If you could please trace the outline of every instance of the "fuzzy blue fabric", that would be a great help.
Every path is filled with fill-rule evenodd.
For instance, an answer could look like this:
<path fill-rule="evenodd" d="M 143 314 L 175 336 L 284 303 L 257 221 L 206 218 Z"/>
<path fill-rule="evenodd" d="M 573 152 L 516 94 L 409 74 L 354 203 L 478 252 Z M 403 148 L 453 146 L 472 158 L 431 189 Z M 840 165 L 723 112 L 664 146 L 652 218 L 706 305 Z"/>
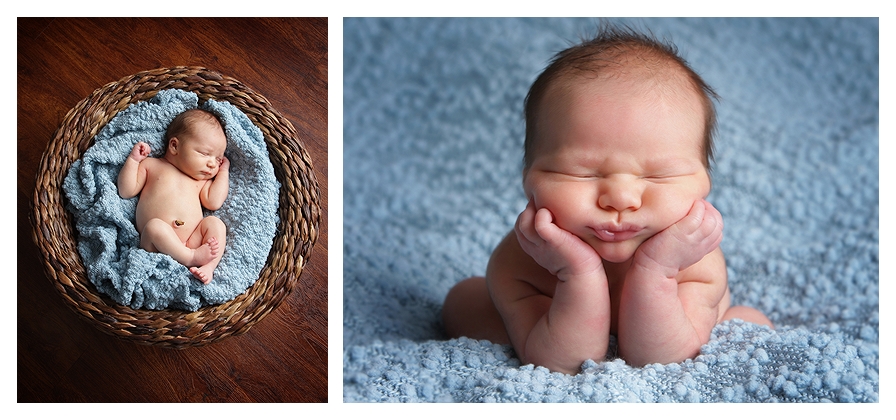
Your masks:
<path fill-rule="evenodd" d="M 120 304 L 135 308 L 158 309 L 170 308 L 194 311 L 203 306 L 224 303 L 239 295 L 255 282 L 267 259 L 278 224 L 279 188 L 261 131 L 238 109 L 229 103 L 210 100 L 199 106 L 197 94 L 173 89 L 160 92 L 150 100 L 133 104 L 120 112 L 96 135 L 94 144 L 71 167 L 64 182 L 63 189 L 76 222 L 78 249 L 91 281 L 97 289 Z M 226 157 L 230 160 L 230 192 L 224 204 L 218 211 L 204 213 L 219 217 L 227 227 L 227 246 L 211 283 L 204 285 L 193 277 L 187 268 L 165 254 L 148 252 L 139 248 L 139 235 L 134 225 L 138 197 L 125 200 L 118 197 L 117 176 L 132 148 L 139 140 L 149 143 L 153 157 L 161 157 L 165 150 L 164 134 L 171 121 L 183 111 L 199 107 L 217 114 L 224 124 L 227 141 Z"/>
<path fill-rule="evenodd" d="M 344 240 L 343 401 L 424 401 L 751 402 L 796 401 L 874 402 L 879 393 L 878 110 L 878 19 L 868 19 L 644 19 L 623 21 L 675 42 L 683 56 L 722 97 L 717 106 L 719 125 L 711 200 L 725 218 L 725 250 L 733 303 L 759 308 L 777 325 L 775 330 L 735 320 L 719 324 L 698 356 L 681 363 L 634 368 L 613 357 L 585 362 L 577 375 L 556 374 L 532 365 L 522 366 L 510 347 L 468 339 L 446 339 L 440 323 L 440 310 L 446 293 L 459 280 L 484 273 L 492 249 L 509 230 L 526 204 L 521 185 L 524 98 L 531 83 L 555 53 L 594 31 L 600 22 L 593 19 L 345 19 L 344 24 Z"/>

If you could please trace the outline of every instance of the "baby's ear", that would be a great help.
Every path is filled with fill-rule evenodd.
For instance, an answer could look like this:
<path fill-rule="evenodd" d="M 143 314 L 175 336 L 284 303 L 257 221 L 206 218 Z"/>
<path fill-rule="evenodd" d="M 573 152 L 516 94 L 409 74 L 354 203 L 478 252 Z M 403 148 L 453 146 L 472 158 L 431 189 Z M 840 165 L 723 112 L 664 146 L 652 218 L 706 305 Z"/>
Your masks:
<path fill-rule="evenodd" d="M 173 138 L 169 139 L 168 146 L 168 151 L 174 153 L 172 154 L 176 154 L 179 143 L 177 137 L 171 137 Z"/>

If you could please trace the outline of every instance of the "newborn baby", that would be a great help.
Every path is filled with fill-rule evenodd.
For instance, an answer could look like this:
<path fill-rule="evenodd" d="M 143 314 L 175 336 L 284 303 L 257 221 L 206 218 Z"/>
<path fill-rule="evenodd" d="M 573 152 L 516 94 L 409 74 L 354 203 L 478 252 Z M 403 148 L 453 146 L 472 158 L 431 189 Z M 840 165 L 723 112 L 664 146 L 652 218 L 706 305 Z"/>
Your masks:
<path fill-rule="evenodd" d="M 529 201 L 512 231 L 493 251 L 485 276 L 464 280 L 449 292 L 442 311 L 447 334 L 512 344 L 521 361 L 568 373 L 577 373 L 585 360 L 603 360 L 611 333 L 618 338 L 618 355 L 634 366 L 656 363 L 677 363 L 697 355 L 716 324 L 731 317 L 771 326 L 766 316 L 751 307 L 731 306 L 725 261 L 721 249 L 723 223 L 721 215 L 706 199 L 711 187 L 710 166 L 715 115 L 712 103 L 713 91 L 677 55 L 673 47 L 632 31 L 609 28 L 590 41 L 561 52 L 533 84 L 526 100 L 526 132 L 523 186 Z"/>
<path fill-rule="evenodd" d="M 226 227 L 220 219 L 213 216 L 203 217 L 203 209 L 216 210 L 222 206 L 229 192 L 229 161 L 224 155 L 227 142 L 219 119 L 208 111 L 194 109 L 178 114 L 166 131 L 167 148 L 163 158 L 148 158 L 151 151 L 148 144 L 140 142 L 134 146 L 119 174 L 117 183 L 120 196 L 125 199 L 140 195 L 136 211 L 136 227 L 140 235 L 140 247 L 147 251 L 164 253 L 190 269 L 191 273 L 205 285 L 212 281 L 214 271 L 222 257 L 226 243 Z"/>

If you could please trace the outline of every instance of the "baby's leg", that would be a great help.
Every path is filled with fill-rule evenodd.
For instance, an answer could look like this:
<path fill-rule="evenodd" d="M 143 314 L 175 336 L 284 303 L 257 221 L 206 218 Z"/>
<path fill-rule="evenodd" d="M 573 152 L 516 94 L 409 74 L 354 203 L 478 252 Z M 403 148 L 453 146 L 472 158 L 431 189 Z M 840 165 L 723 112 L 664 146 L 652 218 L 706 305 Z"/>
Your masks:
<path fill-rule="evenodd" d="M 205 244 L 201 246 L 192 247 L 183 243 L 169 223 L 156 218 L 148 221 L 141 234 L 140 247 L 148 251 L 167 254 L 184 266 L 191 267 L 206 264 L 219 256 L 218 244 Z"/>
<path fill-rule="evenodd" d="M 226 247 L 226 226 L 220 219 L 214 216 L 209 216 L 204 218 L 188 241 L 188 246 L 192 246 L 207 247 L 211 250 L 215 251 L 211 259 L 203 263 L 192 266 L 190 266 L 190 272 L 203 283 L 207 284 L 212 281 L 214 271 L 223 256 L 225 245 Z"/>
<path fill-rule="evenodd" d="M 728 309 L 721 320 L 735 319 L 739 319 L 756 324 L 769 326 L 770 328 L 774 329 L 773 323 L 760 311 L 751 307 L 743 306 L 733 306 Z"/>
<path fill-rule="evenodd" d="M 454 286 L 447 294 L 442 311 L 443 324 L 448 335 L 452 338 L 463 336 L 475 339 L 484 339 L 499 344 L 511 344 L 501 317 L 494 305 L 488 291 L 485 278 L 481 277 L 474 277 L 462 281 Z"/>

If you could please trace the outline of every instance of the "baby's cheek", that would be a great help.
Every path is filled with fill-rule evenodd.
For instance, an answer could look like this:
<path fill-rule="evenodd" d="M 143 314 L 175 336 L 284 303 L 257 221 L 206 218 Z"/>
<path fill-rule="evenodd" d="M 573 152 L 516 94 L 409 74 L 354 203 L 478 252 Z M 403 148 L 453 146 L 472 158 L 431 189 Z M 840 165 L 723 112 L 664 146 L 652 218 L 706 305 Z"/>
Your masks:
<path fill-rule="evenodd" d="M 694 196 L 686 191 L 678 191 L 669 187 L 668 189 L 657 189 L 651 192 L 650 196 L 645 201 L 650 203 L 650 207 L 654 215 L 654 227 L 659 230 L 663 230 L 671 226 L 686 216 L 695 201 L 700 198 Z"/>
<path fill-rule="evenodd" d="M 591 234 L 589 226 L 595 223 L 594 218 L 593 209 L 587 209 L 582 203 L 571 200 L 551 203 L 545 206 L 551 211 L 555 224 L 562 229 L 573 233 L 579 236 Z"/>

